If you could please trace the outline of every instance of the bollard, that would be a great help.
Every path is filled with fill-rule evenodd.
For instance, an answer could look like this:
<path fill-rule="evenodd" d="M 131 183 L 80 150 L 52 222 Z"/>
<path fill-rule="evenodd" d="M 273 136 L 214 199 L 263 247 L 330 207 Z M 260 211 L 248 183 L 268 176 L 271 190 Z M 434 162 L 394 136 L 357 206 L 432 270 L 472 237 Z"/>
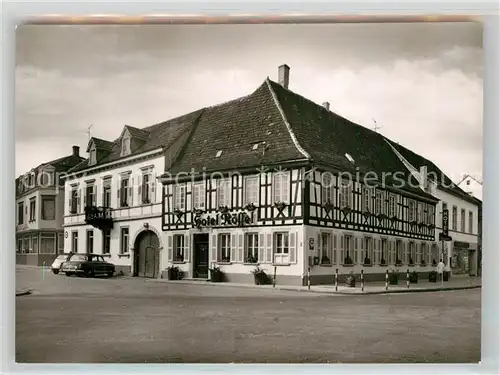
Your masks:
<path fill-rule="evenodd" d="M 407 280 L 406 281 L 408 290 L 410 287 L 410 280 L 409 273 L 409 269 L 407 269 L 407 273 L 406 278 Z"/>
<path fill-rule="evenodd" d="M 274 269 L 273 284 L 273 288 L 275 288 L 276 282 L 276 271 L 277 267 L 275 265 Z"/>
<path fill-rule="evenodd" d="M 307 274 L 307 278 L 308 290 L 310 290 L 310 285 L 311 287 L 310 282 L 310 268 L 309 266 Z"/>
<path fill-rule="evenodd" d="M 338 291 L 338 269 L 337 267 L 335 274 L 335 291 Z"/>
<path fill-rule="evenodd" d="M 365 271 L 361 270 L 361 290 L 364 291 L 364 272 Z"/>
<path fill-rule="evenodd" d="M 388 290 L 388 270 L 386 270 L 385 281 L 385 290 Z"/>

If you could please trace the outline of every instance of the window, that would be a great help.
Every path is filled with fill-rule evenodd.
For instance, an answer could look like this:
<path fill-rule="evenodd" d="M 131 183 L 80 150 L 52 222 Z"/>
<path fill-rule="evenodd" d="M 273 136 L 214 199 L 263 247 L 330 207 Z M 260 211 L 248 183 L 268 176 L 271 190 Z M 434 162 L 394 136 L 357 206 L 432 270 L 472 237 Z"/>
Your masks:
<path fill-rule="evenodd" d="M 396 245 L 395 264 L 399 264 L 402 263 L 403 259 L 403 250 L 402 241 L 400 240 L 396 240 Z"/>
<path fill-rule="evenodd" d="M 411 222 L 416 221 L 415 212 L 416 208 L 416 204 L 415 201 L 411 200 L 409 200 L 408 205 L 408 221 Z"/>
<path fill-rule="evenodd" d="M 259 234 L 253 233 L 249 234 L 246 234 L 246 239 L 245 244 L 246 242 L 245 255 L 245 263 L 258 263 L 258 250 L 259 246 L 258 235 Z"/>
<path fill-rule="evenodd" d="M 129 228 L 127 227 L 123 227 L 121 228 L 120 247 L 120 254 L 128 254 L 129 252 Z"/>
<path fill-rule="evenodd" d="M 383 213 L 382 208 L 382 192 L 377 191 L 375 195 L 375 214 L 378 215 Z"/>
<path fill-rule="evenodd" d="M 435 225 L 435 221 L 434 216 L 435 207 L 429 204 L 427 212 L 428 216 L 428 224 L 432 224 Z"/>
<path fill-rule="evenodd" d="M 48 187 L 52 185 L 53 183 L 53 173 L 48 171 L 41 171 L 41 175 L 40 182 L 41 187 Z"/>
<path fill-rule="evenodd" d="M 20 225 L 24 223 L 24 202 L 19 202 L 18 205 L 18 213 L 17 224 Z"/>
<path fill-rule="evenodd" d="M 96 159 L 96 149 L 94 144 L 90 150 L 89 157 L 89 165 L 93 165 L 96 164 L 97 160 Z"/>
<path fill-rule="evenodd" d="M 129 184 L 129 178 L 127 177 L 122 177 L 121 181 L 120 190 L 120 207 L 128 207 L 128 203 L 129 189 L 130 189 Z"/>
<path fill-rule="evenodd" d="M 351 258 L 352 252 L 352 236 L 348 235 L 344 235 L 343 240 L 344 245 L 344 249 L 341 249 L 341 257 L 344 265 L 345 264 L 352 264 L 352 256 Z"/>
<path fill-rule="evenodd" d="M 252 204 L 257 204 L 259 200 L 258 195 L 259 197 L 259 191 L 258 193 L 259 185 L 259 181 L 258 177 L 247 177 L 245 180 L 245 204 L 254 203 Z"/>
<path fill-rule="evenodd" d="M 229 207 L 231 203 L 230 190 L 230 185 L 229 180 L 219 180 L 218 183 L 218 203 L 219 207 L 223 206 L 227 206 Z"/>
<path fill-rule="evenodd" d="M 44 220 L 55 220 L 55 197 L 53 196 L 42 196 L 41 199 L 42 206 L 41 219 Z"/>
<path fill-rule="evenodd" d="M 58 254 L 64 253 L 64 240 L 63 233 L 58 233 L 57 237 L 57 241 L 58 245 L 57 246 L 58 250 Z"/>
<path fill-rule="evenodd" d="M 469 211 L 469 233 L 472 234 L 473 234 L 473 212 Z"/>
<path fill-rule="evenodd" d="M 88 254 L 93 253 L 94 247 L 94 237 L 93 230 L 87 230 L 86 247 L 86 251 Z"/>
<path fill-rule="evenodd" d="M 420 202 L 418 202 L 417 207 L 417 222 L 421 223 L 423 220 L 423 204 Z"/>
<path fill-rule="evenodd" d="M 364 243 L 364 249 L 363 260 L 363 264 L 372 264 L 374 260 L 373 255 L 373 243 L 372 238 L 368 237 L 364 237 L 362 240 Z"/>
<path fill-rule="evenodd" d="M 185 210 L 186 189 L 185 185 L 176 185 L 174 188 L 174 210 L 181 210 L 181 211 Z"/>
<path fill-rule="evenodd" d="M 30 238 L 27 236 L 25 236 L 23 240 L 23 248 L 25 253 L 30 253 Z"/>
<path fill-rule="evenodd" d="M 198 183 L 193 185 L 193 208 L 196 209 L 204 209 L 205 207 L 205 194 L 204 183 Z"/>
<path fill-rule="evenodd" d="M 331 233 L 326 232 L 322 232 L 321 235 L 321 264 L 333 264 L 334 262 L 332 256 L 332 237 Z"/>
<path fill-rule="evenodd" d="M 417 258 L 417 263 L 422 264 L 426 264 L 426 255 L 427 251 L 426 247 L 426 243 L 421 243 L 420 246 L 419 252 Z"/>
<path fill-rule="evenodd" d="M 391 218 L 396 216 L 397 215 L 396 210 L 396 199 L 395 195 L 391 194 L 389 196 L 388 215 Z"/>
<path fill-rule="evenodd" d="M 22 253 L 22 239 L 18 239 L 17 242 L 17 251 L 18 253 Z"/>
<path fill-rule="evenodd" d="M 456 231 L 457 229 L 457 211 L 457 207 L 455 206 L 453 206 L 452 211 L 452 230 Z"/>
<path fill-rule="evenodd" d="M 274 233 L 274 262 L 279 264 L 288 262 L 289 250 L 289 234 L 285 232 L 279 233 Z"/>
<path fill-rule="evenodd" d="M 289 199 L 289 174 L 285 172 L 281 172 L 274 175 L 274 202 L 281 202 L 288 203 Z"/>
<path fill-rule="evenodd" d="M 339 198 L 340 203 L 340 207 L 341 209 L 346 208 L 351 208 L 351 188 L 349 184 L 350 183 L 342 182 L 341 186 L 340 187 L 340 200 Z"/>
<path fill-rule="evenodd" d="M 78 253 L 78 233 L 79 232 L 75 231 L 73 232 L 72 233 L 72 252 L 74 253 Z"/>
<path fill-rule="evenodd" d="M 78 192 L 76 188 L 73 188 L 71 192 L 70 205 L 70 214 L 75 214 L 77 213 L 78 199 Z"/>
<path fill-rule="evenodd" d="M 147 173 L 144 173 L 142 177 L 142 188 L 141 186 L 142 192 L 141 196 L 142 200 L 142 204 L 146 204 L 150 203 L 150 198 L 151 180 L 150 182 L 151 175 Z"/>
<path fill-rule="evenodd" d="M 54 254 L 56 251 L 56 234 L 54 233 L 43 233 L 41 234 L 40 245 L 40 253 L 45 254 Z"/>
<path fill-rule="evenodd" d="M 125 135 L 122 139 L 122 145 L 121 156 L 125 156 L 130 154 L 131 153 L 130 142 L 130 137 L 127 135 Z"/>
<path fill-rule="evenodd" d="M 174 248 L 173 261 L 176 262 L 183 262 L 184 260 L 184 254 L 185 248 L 184 235 L 174 235 L 173 238 Z"/>
<path fill-rule="evenodd" d="M 103 250 L 103 254 L 110 254 L 111 235 L 111 230 L 109 229 L 104 229 L 102 233 L 103 247 L 102 245 Z"/>
<path fill-rule="evenodd" d="M 388 264 L 388 243 L 387 239 L 383 238 L 385 239 L 381 239 L 381 264 Z"/>
<path fill-rule="evenodd" d="M 36 220 L 36 198 L 31 198 L 30 201 L 30 222 L 32 222 Z"/>
<path fill-rule="evenodd" d="M 328 203 L 328 202 L 333 203 L 333 182 L 332 175 L 329 173 L 323 173 L 322 176 L 322 202 L 323 204 Z"/>
<path fill-rule="evenodd" d="M 367 187 L 363 187 L 362 192 L 362 211 L 365 212 L 372 212 L 372 189 Z"/>
<path fill-rule="evenodd" d="M 219 237 L 219 248 L 218 261 L 221 262 L 230 262 L 231 260 L 230 254 L 231 252 L 231 241 L 230 234 L 220 234 Z"/>
<path fill-rule="evenodd" d="M 85 192 L 85 205 L 88 206 L 95 206 L 96 202 L 95 201 L 95 195 L 94 190 L 95 188 L 93 184 L 87 184 Z"/>
<path fill-rule="evenodd" d="M 461 232 L 464 232 L 464 234 L 466 230 L 465 221 L 466 221 L 465 214 L 465 209 L 461 209 L 461 224 L 460 228 Z"/>
<path fill-rule="evenodd" d="M 438 258 L 438 248 L 437 244 L 432 244 L 431 251 L 431 261 L 433 265 L 437 264 L 439 259 Z"/>
<path fill-rule="evenodd" d="M 408 264 L 412 265 L 415 264 L 416 258 L 416 251 L 415 247 L 416 247 L 414 242 L 409 242 L 409 257 Z"/>
<path fill-rule="evenodd" d="M 38 253 L 38 235 L 36 234 L 31 237 L 31 251 L 34 253 Z"/>
<path fill-rule="evenodd" d="M 103 182 L 103 190 L 102 205 L 105 207 L 111 207 L 111 180 L 109 179 L 105 179 Z"/>

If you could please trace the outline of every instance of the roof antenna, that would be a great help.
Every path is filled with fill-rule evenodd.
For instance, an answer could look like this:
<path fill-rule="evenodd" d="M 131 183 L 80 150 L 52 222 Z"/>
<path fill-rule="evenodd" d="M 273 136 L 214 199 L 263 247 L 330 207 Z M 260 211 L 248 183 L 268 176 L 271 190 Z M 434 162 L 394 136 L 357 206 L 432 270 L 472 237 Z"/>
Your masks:
<path fill-rule="evenodd" d="M 378 129 L 380 129 L 384 126 L 381 125 L 380 127 L 377 123 L 376 120 L 372 118 L 372 120 L 374 124 L 374 129 L 372 129 L 376 132 L 378 132 Z"/>
<path fill-rule="evenodd" d="M 91 136 L 91 129 L 93 126 L 93 124 L 90 124 L 87 129 L 87 132 L 89 140 L 90 142 Z"/>

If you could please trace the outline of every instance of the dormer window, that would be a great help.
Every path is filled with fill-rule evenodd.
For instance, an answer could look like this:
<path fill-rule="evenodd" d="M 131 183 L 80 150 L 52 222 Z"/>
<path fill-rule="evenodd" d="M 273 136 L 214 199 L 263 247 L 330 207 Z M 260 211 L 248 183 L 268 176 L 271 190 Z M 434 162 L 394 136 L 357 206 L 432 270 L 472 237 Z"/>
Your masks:
<path fill-rule="evenodd" d="M 96 152 L 96 148 L 94 144 L 90 150 L 89 157 L 89 165 L 93 165 L 96 164 L 97 160 Z"/>
<path fill-rule="evenodd" d="M 126 135 L 122 138 L 122 145 L 121 156 L 125 156 L 130 154 L 131 153 L 130 144 L 130 136 Z"/>

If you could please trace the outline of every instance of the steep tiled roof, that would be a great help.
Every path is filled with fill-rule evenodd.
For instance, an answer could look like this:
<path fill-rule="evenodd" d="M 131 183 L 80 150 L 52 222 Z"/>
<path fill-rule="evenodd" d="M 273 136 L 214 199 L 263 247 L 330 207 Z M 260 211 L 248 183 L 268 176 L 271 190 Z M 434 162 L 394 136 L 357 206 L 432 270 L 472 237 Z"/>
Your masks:
<path fill-rule="evenodd" d="M 177 139 L 186 133 L 190 132 L 203 110 L 198 110 L 188 114 L 157 124 L 141 129 L 134 128 L 127 126 L 128 130 L 133 129 L 140 130 L 142 135 L 149 134 L 142 145 L 127 156 L 136 155 L 161 148 L 168 149 L 173 145 L 179 148 Z M 121 153 L 121 145 L 119 138 L 112 142 L 104 141 L 110 152 L 91 166 L 94 167 L 110 162 L 116 161 L 122 158 Z M 71 172 L 78 172 L 87 168 L 88 164 L 87 160 L 81 163 L 71 170 Z"/>
<path fill-rule="evenodd" d="M 90 146 L 93 142 L 95 144 L 97 149 L 107 151 L 111 151 L 113 147 L 114 143 L 112 142 L 101 139 L 100 138 L 92 137 L 90 140 L 86 151 L 89 152 L 90 148 Z"/>
<path fill-rule="evenodd" d="M 126 125 L 125 127 L 129 132 L 129 133 L 132 138 L 137 138 L 143 140 L 147 140 L 150 134 L 147 130 L 141 129 L 135 127 L 129 126 L 131 125 Z"/>

